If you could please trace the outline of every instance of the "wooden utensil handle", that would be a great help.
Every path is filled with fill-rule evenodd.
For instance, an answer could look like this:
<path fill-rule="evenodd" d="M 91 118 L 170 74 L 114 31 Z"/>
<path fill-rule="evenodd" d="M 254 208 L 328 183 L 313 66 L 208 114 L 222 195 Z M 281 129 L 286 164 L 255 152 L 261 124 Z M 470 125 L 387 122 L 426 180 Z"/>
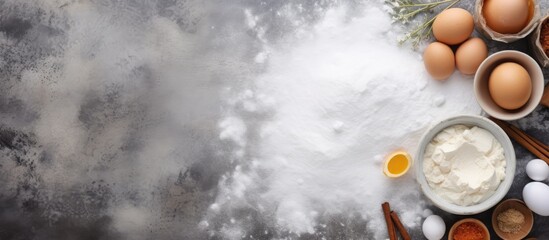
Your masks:
<path fill-rule="evenodd" d="M 549 107 L 549 83 L 544 89 L 544 93 L 541 100 L 541 104 L 545 106 L 545 107 Z"/>

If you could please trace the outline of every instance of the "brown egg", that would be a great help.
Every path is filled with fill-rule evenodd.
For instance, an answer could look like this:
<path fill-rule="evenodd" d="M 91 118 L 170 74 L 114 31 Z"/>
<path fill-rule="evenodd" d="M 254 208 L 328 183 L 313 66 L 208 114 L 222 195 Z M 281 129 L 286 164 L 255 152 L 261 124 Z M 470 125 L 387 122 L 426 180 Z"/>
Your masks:
<path fill-rule="evenodd" d="M 455 64 L 454 55 L 450 47 L 442 43 L 438 42 L 432 42 L 425 50 L 423 56 L 424 64 L 427 71 L 434 79 L 439 80 L 444 80 L 448 78 L 454 72 L 455 68 Z"/>
<path fill-rule="evenodd" d="M 466 10 L 459 8 L 452 8 L 445 10 L 438 14 L 433 23 L 432 26 L 433 33 L 436 39 L 441 42 L 450 45 L 455 45 L 467 40 L 473 31 L 474 27 L 473 16 Z"/>
<path fill-rule="evenodd" d="M 487 26 L 494 31 L 504 34 L 512 34 L 520 32 L 523 28 L 527 26 L 529 19 L 529 0 L 485 0 L 483 6 L 482 13 L 486 21 Z"/>
<path fill-rule="evenodd" d="M 526 69 L 517 63 L 511 62 L 507 62 L 499 65 L 494 69 L 490 75 L 488 84 L 490 95 L 491 97 L 497 105 L 505 109 L 512 110 L 517 109 L 526 104 L 530 97 L 532 90 L 532 83 L 529 75 Z"/>
<path fill-rule="evenodd" d="M 456 58 L 456 65 L 458 70 L 462 73 L 466 75 L 471 75 L 475 73 L 482 62 L 487 57 L 488 53 L 487 47 L 485 43 L 479 38 L 471 38 L 459 46 L 455 54 Z"/>

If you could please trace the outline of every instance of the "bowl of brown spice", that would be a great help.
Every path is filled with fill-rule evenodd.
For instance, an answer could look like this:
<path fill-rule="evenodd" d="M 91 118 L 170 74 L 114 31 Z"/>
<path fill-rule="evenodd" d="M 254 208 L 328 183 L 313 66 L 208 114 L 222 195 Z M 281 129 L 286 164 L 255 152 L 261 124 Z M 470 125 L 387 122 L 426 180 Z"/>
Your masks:
<path fill-rule="evenodd" d="M 536 59 L 542 67 L 549 67 L 549 14 L 548 16 L 543 17 L 536 28 L 533 32 L 530 38 L 530 42 L 532 46 L 533 53 Z"/>
<path fill-rule="evenodd" d="M 524 239 L 529 233 L 533 226 L 533 213 L 524 203 L 524 202 L 518 199 L 507 199 L 499 204 L 494 210 L 492 216 L 492 226 L 497 235 L 503 239 L 507 240 Z"/>
<path fill-rule="evenodd" d="M 467 218 L 459 221 L 454 224 L 451 228 L 448 235 L 448 240 L 490 240 L 490 234 L 486 226 L 480 221 L 476 219 L 472 218 Z"/>

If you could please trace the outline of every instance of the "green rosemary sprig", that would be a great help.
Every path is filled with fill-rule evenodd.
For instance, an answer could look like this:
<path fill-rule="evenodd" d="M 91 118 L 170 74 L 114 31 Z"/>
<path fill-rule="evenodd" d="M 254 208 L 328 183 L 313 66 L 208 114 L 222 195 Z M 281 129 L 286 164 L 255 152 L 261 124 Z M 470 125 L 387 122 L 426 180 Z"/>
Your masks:
<path fill-rule="evenodd" d="M 444 10 L 450 8 L 462 0 L 443 0 L 432 2 L 415 2 L 415 0 L 384 0 L 390 7 L 389 11 L 394 22 L 399 22 L 406 25 L 410 23 L 418 14 L 431 13 L 434 8 L 446 4 L 450 4 L 443 9 Z M 404 35 L 399 41 L 401 44 L 407 41 L 411 41 L 414 48 L 416 48 L 422 40 L 428 39 L 431 35 L 433 22 L 437 15 L 433 15 L 431 18 L 427 18 L 421 23 L 417 25 L 409 32 Z"/>

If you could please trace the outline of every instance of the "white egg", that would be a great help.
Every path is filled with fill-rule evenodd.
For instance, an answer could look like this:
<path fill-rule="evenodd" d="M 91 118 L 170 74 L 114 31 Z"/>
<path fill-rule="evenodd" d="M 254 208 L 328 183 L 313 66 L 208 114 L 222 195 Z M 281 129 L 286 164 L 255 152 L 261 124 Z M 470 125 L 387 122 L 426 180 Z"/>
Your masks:
<path fill-rule="evenodd" d="M 545 161 L 539 159 L 535 159 L 530 161 L 529 161 L 527 165 L 526 166 L 526 172 L 529 178 L 536 181 L 541 181 L 546 180 L 549 176 L 549 167 Z"/>
<path fill-rule="evenodd" d="M 440 216 L 436 215 L 432 215 L 428 217 L 427 217 L 423 223 L 422 228 L 423 233 L 425 237 L 429 240 L 438 240 L 442 239 L 444 235 L 446 230 L 446 226 L 443 220 Z"/>
<path fill-rule="evenodd" d="M 549 216 L 549 186 L 543 183 L 539 182 L 530 182 L 524 187 L 523 192 L 523 199 L 526 204 L 531 210 L 539 215 L 544 216 Z"/>

